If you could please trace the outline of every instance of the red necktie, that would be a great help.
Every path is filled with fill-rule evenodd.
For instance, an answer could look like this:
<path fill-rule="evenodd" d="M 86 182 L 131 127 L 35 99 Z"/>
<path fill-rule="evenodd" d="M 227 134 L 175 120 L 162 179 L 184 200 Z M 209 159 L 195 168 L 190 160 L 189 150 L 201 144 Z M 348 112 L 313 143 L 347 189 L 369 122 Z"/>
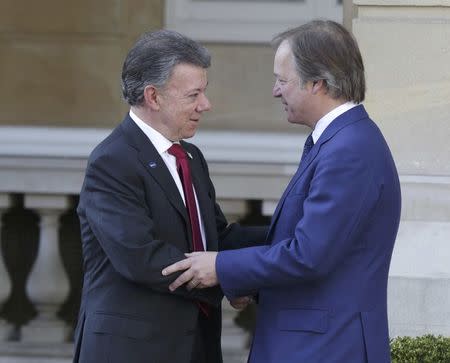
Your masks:
<path fill-rule="evenodd" d="M 183 188 L 185 198 L 186 206 L 188 213 L 191 227 L 193 246 L 193 251 L 204 251 L 200 229 L 198 213 L 194 193 L 192 181 L 189 164 L 186 152 L 179 144 L 174 144 L 168 149 L 168 153 L 176 157 L 176 161 L 178 172 L 180 176 Z"/>
<path fill-rule="evenodd" d="M 191 226 L 193 249 L 194 252 L 205 250 L 202 241 L 200 229 L 199 218 L 195 198 L 192 181 L 189 164 L 186 151 L 178 144 L 174 144 L 168 149 L 168 153 L 175 156 L 177 168 L 182 183 L 185 199 L 186 206 L 188 213 Z M 197 304 L 202 312 L 207 316 L 209 315 L 209 306 L 205 303 L 197 301 Z"/>

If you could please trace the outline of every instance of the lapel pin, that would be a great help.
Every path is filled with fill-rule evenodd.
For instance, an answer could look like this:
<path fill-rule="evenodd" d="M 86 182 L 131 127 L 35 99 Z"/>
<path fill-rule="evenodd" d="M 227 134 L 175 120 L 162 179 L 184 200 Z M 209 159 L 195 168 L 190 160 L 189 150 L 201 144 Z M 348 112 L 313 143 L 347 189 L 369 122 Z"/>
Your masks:
<path fill-rule="evenodd" d="M 152 161 L 150 162 L 148 163 L 150 164 L 148 164 L 150 168 L 156 168 L 157 164 L 156 162 Z"/>
<path fill-rule="evenodd" d="M 192 160 L 193 158 L 191 154 L 192 153 L 186 152 L 189 158 Z"/>

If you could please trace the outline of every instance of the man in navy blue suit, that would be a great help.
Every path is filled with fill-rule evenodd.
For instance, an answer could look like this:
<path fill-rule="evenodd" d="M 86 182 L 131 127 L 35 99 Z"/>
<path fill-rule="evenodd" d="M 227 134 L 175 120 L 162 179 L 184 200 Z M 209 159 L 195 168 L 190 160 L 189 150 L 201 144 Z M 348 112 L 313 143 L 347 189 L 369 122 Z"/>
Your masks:
<path fill-rule="evenodd" d="M 164 275 L 186 269 L 170 287 L 172 291 L 185 283 L 203 288 L 219 283 L 228 299 L 257 294 L 259 309 L 249 363 L 305 362 L 310 363 L 390 363 L 387 312 L 387 285 L 390 260 L 399 224 L 401 201 L 398 175 L 389 149 L 380 131 L 360 103 L 365 99 L 364 65 L 356 41 L 344 27 L 332 21 L 313 21 L 281 34 L 274 41 L 276 52 L 274 63 L 275 83 L 272 94 L 281 100 L 289 122 L 309 126 L 313 131 L 306 141 L 300 165 L 281 198 L 273 216 L 266 245 L 244 248 L 237 251 L 197 253 L 163 270 Z"/>
<path fill-rule="evenodd" d="M 194 136 L 203 113 L 209 110 L 211 105 L 205 93 L 207 85 L 207 69 L 210 64 L 210 53 L 198 43 L 173 31 L 162 30 L 144 34 L 129 52 L 123 65 L 122 78 L 123 97 L 131 107 L 124 120 L 95 149 L 89 158 L 78 208 L 82 233 L 84 268 L 84 282 L 82 299 L 75 339 L 74 362 L 83 363 L 222 363 L 220 343 L 221 325 L 220 303 L 223 295 L 218 287 L 201 290 L 189 290 L 185 288 L 169 291 L 169 285 L 177 276 L 164 277 L 160 274 L 163 267 L 183 259 L 186 252 L 200 250 L 217 251 L 220 242 L 221 248 L 230 248 L 237 243 L 264 241 L 268 228 L 244 228 L 234 224 L 229 226 L 217 202 L 204 157 L 198 148 L 182 140 Z"/>

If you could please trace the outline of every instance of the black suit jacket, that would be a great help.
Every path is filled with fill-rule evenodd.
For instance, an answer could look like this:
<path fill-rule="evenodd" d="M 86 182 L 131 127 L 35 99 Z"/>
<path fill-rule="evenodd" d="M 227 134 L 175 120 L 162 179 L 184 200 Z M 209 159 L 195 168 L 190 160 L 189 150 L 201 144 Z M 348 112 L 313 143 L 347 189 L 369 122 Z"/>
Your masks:
<path fill-rule="evenodd" d="M 188 215 L 178 190 L 164 162 L 148 138 L 128 115 L 123 122 L 103 141 L 95 148 L 89 159 L 78 208 L 82 234 L 84 269 L 84 285 L 78 324 L 75 335 L 75 362 L 90 363 L 113 362 L 152 363 L 189 363 L 199 311 L 194 301 L 200 300 L 213 305 L 208 322 L 210 326 L 207 345 L 208 356 L 221 363 L 220 334 L 221 326 L 220 303 L 223 295 L 219 288 L 188 291 L 184 286 L 171 293 L 167 287 L 179 275 L 165 277 L 160 273 L 164 267 L 184 258 L 184 253 L 191 251 L 192 242 Z M 215 191 L 210 179 L 206 162 L 198 147 L 182 141 L 182 145 L 192 156 L 190 163 L 192 176 L 204 225 L 208 250 L 218 250 L 218 240 L 224 249 L 251 242 L 265 241 L 266 228 L 244 228 L 237 225 L 229 226 L 215 199 Z"/>

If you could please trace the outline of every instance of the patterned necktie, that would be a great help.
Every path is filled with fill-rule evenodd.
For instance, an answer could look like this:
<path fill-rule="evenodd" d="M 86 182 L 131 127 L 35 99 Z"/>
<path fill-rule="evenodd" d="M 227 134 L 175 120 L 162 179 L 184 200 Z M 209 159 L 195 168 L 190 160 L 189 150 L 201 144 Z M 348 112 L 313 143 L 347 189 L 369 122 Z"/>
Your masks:
<path fill-rule="evenodd" d="M 311 150 L 314 145 L 312 134 L 310 134 L 307 138 L 305 142 L 304 146 L 300 163 L 301 166 L 301 164 Z"/>
<path fill-rule="evenodd" d="M 186 206 L 188 213 L 191 226 L 193 249 L 194 252 L 200 251 L 204 251 L 200 229 L 199 218 L 197 207 L 195 199 L 189 163 L 187 157 L 186 151 L 182 148 L 180 144 L 174 144 L 168 149 L 168 153 L 176 157 L 177 169 L 182 183 L 185 199 Z"/>
<path fill-rule="evenodd" d="M 186 206 L 188 213 L 191 227 L 193 247 L 193 252 L 204 251 L 200 229 L 198 210 L 197 209 L 192 181 L 190 169 L 186 151 L 178 144 L 174 144 L 168 149 L 168 153 L 175 156 L 177 168 L 182 184 L 184 193 Z M 207 317 L 209 316 L 210 307 L 205 302 L 196 301 L 197 305 L 203 314 Z"/>

